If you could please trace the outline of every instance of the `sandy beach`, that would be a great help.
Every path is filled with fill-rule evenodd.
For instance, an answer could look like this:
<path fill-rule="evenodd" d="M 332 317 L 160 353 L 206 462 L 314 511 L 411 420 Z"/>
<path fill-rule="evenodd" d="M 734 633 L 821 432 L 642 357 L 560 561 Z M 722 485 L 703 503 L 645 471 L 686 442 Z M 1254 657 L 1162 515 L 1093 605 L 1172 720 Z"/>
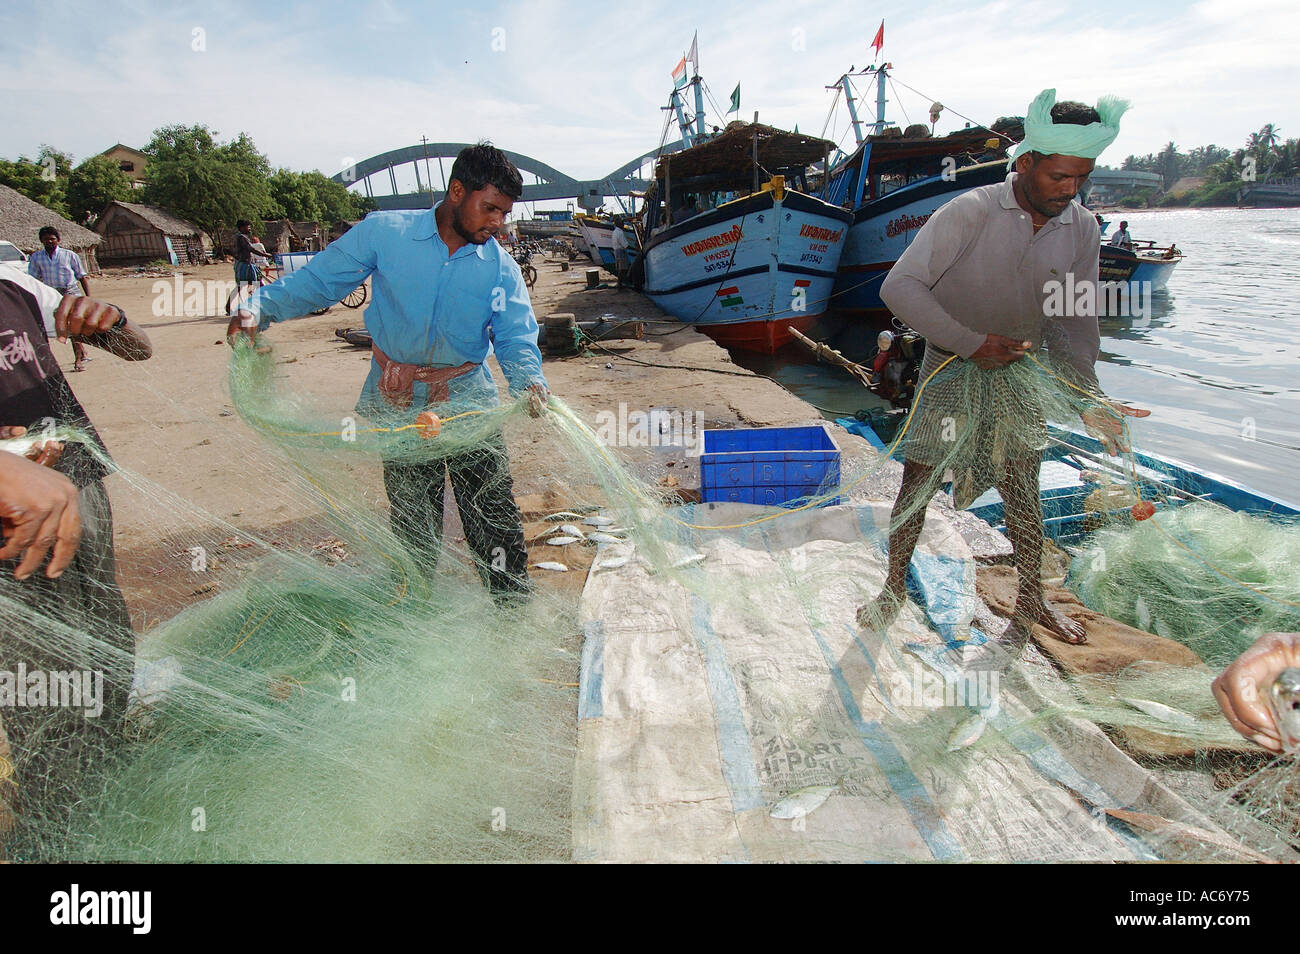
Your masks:
<path fill-rule="evenodd" d="M 233 526 L 268 540 L 313 545 L 327 537 L 313 501 L 258 489 L 276 486 L 288 469 L 276 466 L 274 450 L 235 415 L 226 381 L 225 317 L 209 309 L 190 315 L 174 300 L 175 276 L 124 271 L 93 277 L 92 295 L 119 305 L 146 329 L 154 344 L 154 358 L 134 365 L 95 351 L 86 371 L 67 376 L 119 465 L 157 485 L 142 493 L 123 476 L 110 477 L 122 584 L 140 632 L 220 587 L 222 572 L 177 604 L 176 588 L 151 585 L 169 559 L 180 532 L 210 531 L 217 546 Z M 778 426 L 822 421 L 818 411 L 776 383 L 734 365 L 727 352 L 705 336 L 670 320 L 639 293 L 607 287 L 587 289 L 581 261 L 565 272 L 557 260 L 542 260 L 532 299 L 539 321 L 554 313 L 572 312 L 579 321 L 600 318 L 648 322 L 643 340 L 614 339 L 572 358 L 545 358 L 544 371 L 553 392 L 591 425 L 600 412 L 617 413 L 620 401 L 630 410 L 679 411 L 707 427 Z M 337 305 L 325 313 L 272 326 L 276 361 L 295 391 L 328 400 L 341 416 L 349 413 L 369 367 L 369 354 L 334 337 L 336 327 L 361 327 L 363 311 Z M 556 472 L 574 474 L 570 461 L 557 466 L 556 449 L 543 428 L 514 421 L 505 429 L 518 501 L 527 521 L 595 489 L 571 486 Z M 679 449 L 618 447 L 613 450 L 640 475 L 679 489 L 688 500 L 700 485 L 697 460 Z M 381 514 L 387 507 L 378 461 L 347 463 L 348 477 Z M 231 274 L 227 264 L 181 270 L 181 283 L 225 281 Z M 585 573 L 539 574 L 543 586 L 579 590 Z M 847 455 L 870 454 L 866 441 L 841 433 L 837 437 Z M 71 347 L 54 345 L 66 373 L 72 369 Z M 159 489 L 175 496 L 183 506 L 159 507 Z M 448 506 L 448 535 L 459 536 L 454 506 Z M 530 544 L 545 526 L 527 522 Z M 489 359 L 504 395 L 505 379 Z M 572 569 L 584 570 L 588 555 Z"/>

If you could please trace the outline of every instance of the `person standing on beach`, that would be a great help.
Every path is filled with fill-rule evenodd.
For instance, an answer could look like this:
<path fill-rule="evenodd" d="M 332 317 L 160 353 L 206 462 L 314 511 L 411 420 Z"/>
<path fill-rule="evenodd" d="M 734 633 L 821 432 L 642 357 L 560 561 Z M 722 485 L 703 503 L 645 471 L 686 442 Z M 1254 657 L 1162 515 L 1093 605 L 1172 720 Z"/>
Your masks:
<path fill-rule="evenodd" d="M 235 249 L 235 280 L 241 286 L 258 286 L 261 274 L 254 257 L 257 254 L 251 234 L 251 221 L 241 218 L 236 224 Z"/>
<path fill-rule="evenodd" d="M 613 222 L 613 231 L 612 244 L 618 288 L 623 289 L 629 265 L 628 246 L 628 240 L 623 228 L 623 221 L 621 217 L 614 217 Z"/>
<path fill-rule="evenodd" d="M 252 343 L 256 330 L 336 303 L 372 275 L 375 298 L 364 319 L 373 342 L 371 367 L 356 410 L 372 419 L 405 424 L 426 406 L 449 404 L 455 412 L 498 405 L 497 389 L 484 361 L 494 351 L 514 396 L 528 395 L 529 413 L 539 417 L 549 398 L 538 346 L 538 326 L 518 263 L 493 238 L 522 192 L 522 177 L 506 155 L 486 142 L 462 150 L 454 162 L 445 198 L 431 210 L 375 212 L 281 281 L 260 289 L 235 313 L 228 330 L 233 344 L 241 328 Z M 434 460 L 384 460 L 383 469 L 394 533 L 425 571 L 432 574 L 440 555 L 445 483 L 449 476 L 467 539 L 481 577 L 497 603 L 508 603 L 531 594 L 521 514 L 515 501 L 503 437 L 499 432 L 474 449 Z"/>
<path fill-rule="evenodd" d="M 44 250 L 32 254 L 27 262 L 29 274 L 65 295 L 76 294 L 90 295 L 88 279 L 80 256 L 70 250 L 58 247 L 62 237 L 55 226 L 45 226 L 37 233 Z M 72 344 L 74 355 L 74 372 L 84 371 L 87 358 L 84 346 L 80 341 L 73 339 Z"/>
<path fill-rule="evenodd" d="M 1047 604 L 1040 579 L 1044 533 L 1037 480 L 1047 428 L 1030 395 L 1009 393 L 999 374 L 979 376 L 980 400 L 948 384 L 965 360 L 988 372 L 1006 367 L 1046 344 L 1055 362 L 1085 390 L 1101 399 L 1094 368 L 1100 341 L 1096 312 L 1060 319 L 1044 318 L 1045 279 L 1063 282 L 1072 274 L 1076 286 L 1098 282 L 1099 226 L 1074 198 L 1093 170 L 1096 158 L 1118 133 L 1126 102 L 1104 97 L 1096 109 L 1074 102 L 1055 103 L 1055 90 L 1045 90 L 1031 103 L 1025 125 L 1026 137 L 1012 154 L 1006 181 L 965 192 L 933 213 L 887 276 L 880 295 L 895 315 L 928 340 L 920 376 L 924 389 L 908 434 L 901 489 L 893 507 L 885 586 L 875 602 L 858 609 L 858 624 L 883 629 L 893 620 L 906 598 L 906 574 L 924 523 L 926 503 L 940 487 L 953 450 L 950 422 L 966 419 L 972 431 L 971 473 L 982 474 L 1003 463 L 989 479 L 1001 493 L 1020 583 L 1008 641 L 1020 645 L 1036 623 L 1067 643 L 1085 642 L 1083 627 Z M 1089 411 L 1085 422 L 1113 438 L 1121 436 L 1121 415 L 1146 416 L 1149 412 L 1111 404 L 1112 411 Z M 970 486 L 963 497 L 983 490 Z"/>

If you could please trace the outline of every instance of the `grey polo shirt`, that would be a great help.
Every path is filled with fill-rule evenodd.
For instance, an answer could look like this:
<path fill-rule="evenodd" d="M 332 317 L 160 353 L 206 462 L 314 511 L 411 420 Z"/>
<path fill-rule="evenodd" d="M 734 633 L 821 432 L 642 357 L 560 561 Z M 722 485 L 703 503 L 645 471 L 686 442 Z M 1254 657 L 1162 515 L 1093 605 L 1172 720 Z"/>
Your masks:
<path fill-rule="evenodd" d="M 942 206 L 930 217 L 884 281 L 880 296 L 896 317 L 927 338 L 928 345 L 921 373 L 923 381 L 952 353 L 968 359 L 991 333 L 1032 342 L 1035 349 L 1046 348 L 1057 364 L 1075 370 L 1079 384 L 1098 391 L 1094 367 L 1100 342 L 1096 310 L 1100 233 L 1094 216 L 1075 201 L 1034 234 L 1032 220 L 1015 199 L 1012 183 L 1018 173 L 1010 172 L 1003 183 L 972 189 Z M 1048 316 L 1051 283 L 1061 283 L 1050 309 L 1059 313 L 1058 303 L 1069 303 L 1064 316 Z M 1086 283 L 1092 283 L 1092 293 L 1080 291 Z"/>

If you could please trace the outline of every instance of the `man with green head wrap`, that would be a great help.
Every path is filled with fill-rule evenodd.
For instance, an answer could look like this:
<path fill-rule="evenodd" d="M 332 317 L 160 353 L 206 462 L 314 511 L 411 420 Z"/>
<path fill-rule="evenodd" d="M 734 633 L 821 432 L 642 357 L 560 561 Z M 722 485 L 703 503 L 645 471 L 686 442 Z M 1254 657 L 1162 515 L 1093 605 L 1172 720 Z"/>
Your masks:
<path fill-rule="evenodd" d="M 1001 369 L 1042 348 L 1072 385 L 1102 398 L 1094 370 L 1100 341 L 1093 294 L 1090 305 L 1066 317 L 1050 317 L 1046 304 L 1052 286 L 1097 284 L 1100 235 L 1096 219 L 1073 199 L 1093 170 L 1096 158 L 1116 136 L 1127 102 L 1106 96 L 1096 106 L 1056 101 L 1054 88 L 1040 92 L 1027 111 L 1024 140 L 1013 150 L 1005 182 L 966 191 L 936 210 L 882 283 L 881 297 L 895 315 L 928 339 L 920 379 L 925 387 L 909 427 L 902 486 L 893 509 L 886 586 L 875 602 L 858 610 L 859 624 L 880 628 L 889 624 L 905 599 L 907 570 L 924 522 L 925 506 L 951 468 L 957 507 L 963 507 L 989 487 L 998 487 L 1021 581 L 1009 637 L 1020 643 L 1037 623 L 1065 642 L 1084 642 L 1083 627 L 1046 604 L 1040 577 L 1044 533 L 1037 480 L 1047 428 L 1034 396 L 1012 391 Z M 1144 416 L 1149 412 L 1115 406 L 1116 413 L 1089 414 L 1088 425 L 1119 438 L 1121 414 Z M 960 363 L 969 361 L 987 373 L 972 373 Z"/>

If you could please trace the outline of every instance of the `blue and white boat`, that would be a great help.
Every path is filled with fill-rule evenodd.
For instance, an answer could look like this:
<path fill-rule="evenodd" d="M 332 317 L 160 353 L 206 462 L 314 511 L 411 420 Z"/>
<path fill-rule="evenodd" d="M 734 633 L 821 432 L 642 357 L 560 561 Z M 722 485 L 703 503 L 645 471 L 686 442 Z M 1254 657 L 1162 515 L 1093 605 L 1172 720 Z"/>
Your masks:
<path fill-rule="evenodd" d="M 612 238 L 614 225 L 608 216 L 577 214 L 575 218 L 592 261 L 596 264 L 610 269 L 614 268 L 614 259 Z"/>
<path fill-rule="evenodd" d="M 1100 250 L 1099 274 L 1102 283 L 1129 284 L 1134 291 L 1165 292 L 1173 270 L 1185 256 L 1174 246 L 1158 247 L 1151 241 L 1134 242 L 1132 250 L 1103 243 Z"/>
<path fill-rule="evenodd" d="M 735 122 L 724 131 L 685 150 L 659 159 L 655 182 L 647 194 L 643 221 L 644 291 L 660 308 L 682 321 L 693 323 L 724 346 L 770 354 L 791 341 L 790 327 L 806 330 L 826 309 L 851 213 L 808 193 L 807 168 L 827 154 L 831 143 L 763 125 Z"/>

